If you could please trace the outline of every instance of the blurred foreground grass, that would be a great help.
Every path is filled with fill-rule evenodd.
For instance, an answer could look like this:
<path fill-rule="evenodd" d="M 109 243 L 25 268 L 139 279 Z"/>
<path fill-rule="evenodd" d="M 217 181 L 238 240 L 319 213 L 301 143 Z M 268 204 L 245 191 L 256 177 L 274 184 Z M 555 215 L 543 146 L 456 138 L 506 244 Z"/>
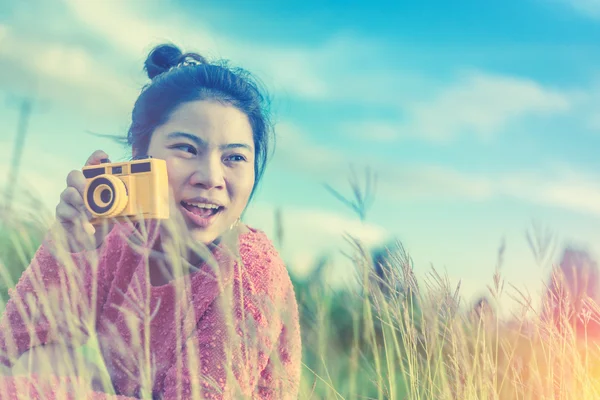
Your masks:
<path fill-rule="evenodd" d="M 302 280 L 293 274 L 293 266 L 289 266 L 301 315 L 303 360 L 301 399 L 600 399 L 600 359 L 594 331 L 582 334 L 574 328 L 578 325 L 591 326 L 598 314 L 593 303 L 585 302 L 576 315 L 569 307 L 560 308 L 560 315 L 549 318 L 541 311 L 533 308 L 531 299 L 522 296 L 522 309 L 509 320 L 501 320 L 497 311 L 484 302 L 477 308 L 468 310 L 460 305 L 458 288 L 452 288 L 444 278 L 432 271 L 427 282 L 417 282 L 410 257 L 399 242 L 379 249 L 367 249 L 356 238 L 348 237 L 358 289 L 331 290 L 325 283 L 322 275 L 327 266 L 327 258 L 316 260 L 314 271 Z M 0 288 L 0 296 L 4 304 L 7 298 L 7 288 L 13 286 L 29 263 L 47 229 L 46 223 L 33 212 L 18 218 L 4 216 L 0 231 L 0 264 L 3 284 Z M 490 286 L 491 302 L 503 294 L 504 284 L 498 272 Z M 89 346 L 83 349 L 93 361 L 95 352 Z M 552 310 L 557 298 L 549 298 L 547 306 Z"/>

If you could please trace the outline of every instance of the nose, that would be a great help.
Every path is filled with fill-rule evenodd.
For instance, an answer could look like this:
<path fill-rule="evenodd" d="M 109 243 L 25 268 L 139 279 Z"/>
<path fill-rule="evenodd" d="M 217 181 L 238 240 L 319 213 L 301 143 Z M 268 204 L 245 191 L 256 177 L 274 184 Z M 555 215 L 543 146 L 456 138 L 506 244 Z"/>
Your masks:
<path fill-rule="evenodd" d="M 219 158 L 220 157 L 202 157 L 198 162 L 194 171 L 190 178 L 190 183 L 194 186 L 199 186 L 205 189 L 220 188 L 224 188 L 224 175 L 223 166 Z"/>

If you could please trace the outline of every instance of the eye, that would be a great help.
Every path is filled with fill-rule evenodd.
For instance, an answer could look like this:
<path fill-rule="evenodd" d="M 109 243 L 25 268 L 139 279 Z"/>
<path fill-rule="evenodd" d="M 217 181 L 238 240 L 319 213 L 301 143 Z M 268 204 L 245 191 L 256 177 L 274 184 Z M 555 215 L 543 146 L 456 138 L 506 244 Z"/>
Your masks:
<path fill-rule="evenodd" d="M 247 161 L 246 157 L 240 154 L 234 154 L 227 157 L 226 156 L 226 161 L 239 162 Z"/>
<path fill-rule="evenodd" d="M 197 150 L 196 149 L 193 145 L 182 143 L 178 144 L 173 145 L 168 148 L 181 150 L 192 154 L 195 155 L 197 154 Z"/>

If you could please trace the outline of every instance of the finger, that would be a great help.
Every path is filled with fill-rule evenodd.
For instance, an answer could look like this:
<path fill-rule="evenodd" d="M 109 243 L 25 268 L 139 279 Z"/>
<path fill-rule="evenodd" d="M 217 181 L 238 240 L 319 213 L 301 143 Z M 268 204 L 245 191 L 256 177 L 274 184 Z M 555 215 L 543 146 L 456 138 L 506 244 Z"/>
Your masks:
<path fill-rule="evenodd" d="M 90 223 L 88 219 L 84 219 L 82 222 L 83 228 L 85 232 L 89 235 L 94 235 L 96 231 L 96 228 Z"/>
<path fill-rule="evenodd" d="M 56 208 L 56 216 L 59 221 L 64 224 L 74 224 L 77 220 L 81 218 L 81 212 L 72 206 L 63 202 L 61 202 Z"/>
<path fill-rule="evenodd" d="M 95 228 L 89 221 L 86 217 L 79 214 L 75 219 L 71 225 L 71 230 L 75 236 L 79 235 L 83 233 L 89 235 L 93 235 L 96 230 Z"/>
<path fill-rule="evenodd" d="M 59 221 L 67 231 L 76 236 L 82 232 L 92 235 L 95 233 L 95 229 L 91 223 L 87 220 L 85 216 L 82 216 L 81 212 L 72 206 L 65 203 L 60 203 L 56 209 L 56 216 Z"/>
<path fill-rule="evenodd" d="M 69 186 L 62 192 L 61 196 L 61 200 L 67 204 L 78 210 L 80 213 L 84 214 L 88 221 L 92 219 L 92 215 L 86 206 L 80 192 L 76 188 Z"/>
<path fill-rule="evenodd" d="M 64 202 L 74 207 L 74 208 L 78 209 L 84 206 L 84 202 L 82 197 L 81 197 L 80 193 L 76 188 L 72 186 L 68 186 L 61 194 L 60 198 Z"/>
<path fill-rule="evenodd" d="M 68 174 L 67 179 L 67 186 L 75 188 L 79 193 L 83 199 L 86 184 L 87 184 L 86 179 L 81 170 L 73 170 Z"/>
<path fill-rule="evenodd" d="M 96 165 L 100 164 L 102 160 L 108 160 L 109 158 L 108 154 L 101 150 L 97 150 L 93 153 L 92 153 L 86 162 L 86 166 L 92 165 Z"/>

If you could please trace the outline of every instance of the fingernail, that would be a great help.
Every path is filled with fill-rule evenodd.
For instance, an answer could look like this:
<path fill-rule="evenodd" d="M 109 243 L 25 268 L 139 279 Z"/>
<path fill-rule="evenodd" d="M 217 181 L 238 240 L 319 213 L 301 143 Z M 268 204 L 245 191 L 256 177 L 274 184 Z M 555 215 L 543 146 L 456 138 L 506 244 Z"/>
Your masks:
<path fill-rule="evenodd" d="M 85 228 L 84 228 L 88 234 L 92 235 L 95 234 L 96 230 L 94 226 L 90 223 L 86 223 L 88 224 L 85 224 Z"/>

